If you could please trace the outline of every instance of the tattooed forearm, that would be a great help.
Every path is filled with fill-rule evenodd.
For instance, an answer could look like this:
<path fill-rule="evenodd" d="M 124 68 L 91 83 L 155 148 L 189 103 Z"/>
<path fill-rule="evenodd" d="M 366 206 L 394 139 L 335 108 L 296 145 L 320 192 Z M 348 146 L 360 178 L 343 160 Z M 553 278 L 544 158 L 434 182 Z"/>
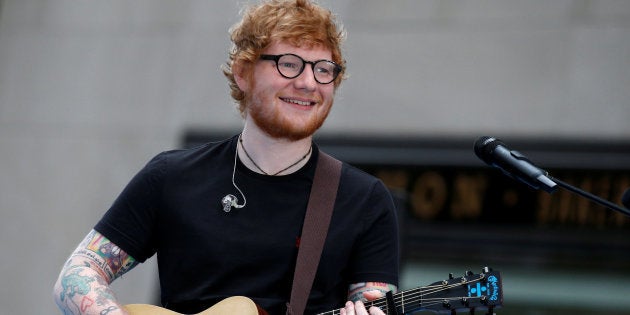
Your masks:
<path fill-rule="evenodd" d="M 62 269 L 54 290 L 56 303 L 64 314 L 98 314 L 102 315 L 125 314 L 109 285 L 115 279 L 134 267 L 137 263 L 134 259 L 97 232 L 91 231 L 70 257 Z"/>
<path fill-rule="evenodd" d="M 80 312 L 84 312 L 86 308 L 90 306 L 91 304 L 90 300 L 84 298 L 91 292 L 91 283 L 95 281 L 96 278 L 85 275 L 83 271 L 90 268 L 88 266 L 72 266 L 62 275 L 59 280 L 61 288 L 61 292 L 59 292 L 58 301 L 62 303 L 72 313 L 80 314 Z"/>
<path fill-rule="evenodd" d="M 348 299 L 355 302 L 360 300 L 364 301 L 366 300 L 363 293 L 369 291 L 378 291 L 382 292 L 383 297 L 388 291 L 396 292 L 397 288 L 396 286 L 391 284 L 380 282 L 366 282 L 362 283 L 358 283 L 350 285 L 348 295 Z"/>
<path fill-rule="evenodd" d="M 83 263 L 71 266 L 63 271 L 66 271 L 60 275 L 56 291 L 56 301 L 58 305 L 64 312 L 64 314 L 96 314 L 105 309 L 113 310 L 118 308 L 115 297 L 105 282 L 96 271 L 91 268 L 89 262 L 83 262 Z"/>

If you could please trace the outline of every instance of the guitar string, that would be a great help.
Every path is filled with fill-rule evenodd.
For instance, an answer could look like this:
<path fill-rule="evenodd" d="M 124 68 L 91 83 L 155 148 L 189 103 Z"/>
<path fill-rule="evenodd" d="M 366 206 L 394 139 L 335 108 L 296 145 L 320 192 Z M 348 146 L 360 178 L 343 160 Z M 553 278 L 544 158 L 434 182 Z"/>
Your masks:
<path fill-rule="evenodd" d="M 431 298 L 423 300 L 422 306 L 426 307 L 438 305 L 442 304 L 446 300 L 460 300 L 463 298 L 476 299 L 480 299 L 477 297 L 472 298 L 466 297 L 451 297 L 449 298 Z M 380 308 L 387 313 L 387 302 L 380 302 L 378 303 L 373 303 L 371 304 L 367 303 L 366 306 L 368 308 L 372 306 L 376 306 Z M 328 312 L 324 313 L 320 313 L 320 315 L 331 314 L 333 315 L 340 314 L 340 310 L 335 310 Z M 406 304 L 414 303 L 410 302 Z M 416 308 L 411 308 L 414 309 Z"/>
<path fill-rule="evenodd" d="M 442 304 L 445 300 L 452 301 L 460 300 L 465 298 L 470 300 L 475 299 L 480 299 L 480 297 L 473 297 L 463 296 L 459 297 L 455 296 L 447 298 L 440 297 L 436 298 L 425 297 L 428 295 L 454 288 L 467 284 L 477 282 L 485 277 L 481 276 L 480 278 L 464 281 L 447 285 L 438 285 L 415 289 L 401 292 L 400 297 L 404 294 L 407 302 L 402 306 L 411 305 L 414 303 L 418 303 L 418 305 L 431 305 Z M 380 302 L 375 306 L 386 306 L 386 302 L 375 300 Z M 418 293 L 408 293 L 414 291 L 421 291 Z M 402 301 L 402 297 L 398 300 Z"/>
<path fill-rule="evenodd" d="M 444 285 L 439 284 L 412 289 L 400 292 L 393 295 L 395 303 L 399 302 L 402 303 L 404 295 L 405 301 L 405 305 L 416 303 L 421 300 L 423 305 L 433 305 L 440 304 L 445 300 L 460 300 L 465 298 L 468 299 L 480 299 L 480 297 L 467 297 L 469 296 L 442 298 L 444 297 L 434 298 L 427 298 L 425 295 L 433 294 L 438 292 L 443 291 L 463 285 L 478 282 L 486 277 L 483 275 L 479 275 L 479 277 L 474 279 L 469 279 L 461 278 L 466 281 Z M 384 297 L 367 303 L 365 307 L 376 306 L 380 308 L 387 306 L 387 302 Z M 340 310 L 334 310 L 332 311 L 318 314 L 319 315 L 326 315 L 331 312 L 331 315 L 341 314 L 335 312 Z"/>
<path fill-rule="evenodd" d="M 418 301 L 423 299 L 425 295 L 428 295 L 463 285 L 471 283 L 476 282 L 484 278 L 482 275 L 478 278 L 474 279 L 466 279 L 466 281 L 444 285 L 439 284 L 435 285 L 422 287 L 401 292 L 394 294 L 394 302 L 402 302 L 404 296 L 407 302 L 404 304 L 411 304 Z M 373 305 L 386 305 L 386 301 L 382 298 L 374 301 Z M 454 297 L 451 299 L 458 299 L 462 297 Z M 430 301 L 432 298 L 426 298 L 426 301 Z M 443 298 L 439 298 L 439 300 L 443 300 Z"/>
<path fill-rule="evenodd" d="M 403 292 L 409 301 L 404 304 L 411 304 L 415 302 L 422 301 L 425 306 L 441 304 L 445 300 L 460 300 L 464 298 L 471 299 L 479 299 L 479 297 L 470 297 L 466 296 L 462 297 L 455 297 L 445 298 L 441 297 L 437 298 L 425 298 L 424 295 L 432 294 L 443 291 L 466 284 L 477 282 L 484 277 L 480 277 L 480 278 L 447 285 L 439 285 L 423 287 L 405 291 L 395 294 L 398 298 L 394 298 L 394 302 L 402 301 Z M 369 308 L 370 306 L 387 307 L 387 301 L 381 298 L 365 304 Z M 333 310 L 332 315 L 339 314 L 341 313 L 335 313 L 340 310 Z M 422 291 L 419 293 L 408 293 L 413 291 Z M 324 315 L 329 313 L 320 313 L 320 315 Z M 419 294 L 420 299 L 417 298 Z"/>
<path fill-rule="evenodd" d="M 433 298 L 409 299 L 408 300 L 405 305 L 412 305 L 417 302 L 419 306 L 421 305 L 426 307 L 427 306 L 431 306 L 441 304 L 446 300 L 460 300 L 465 297 L 459 297 L 453 296 L 455 297 L 450 297 L 446 298 L 442 297 Z M 376 306 L 380 308 L 384 307 L 386 311 L 387 306 L 387 302 L 386 301 L 382 302 L 378 302 L 366 305 L 367 307 Z M 425 294 L 431 294 L 446 290 L 453 287 L 445 288 Z M 422 301 L 421 304 L 417 301 Z M 422 297 L 422 294 L 419 296 Z"/>
<path fill-rule="evenodd" d="M 408 291 L 416 291 L 425 290 L 424 292 L 418 293 L 413 294 L 408 302 L 404 303 L 408 305 L 411 304 L 416 303 L 420 301 L 424 302 L 420 305 L 431 306 L 435 305 L 442 304 L 444 300 L 461 300 L 462 298 L 475 299 L 480 299 L 477 297 L 457 297 L 457 296 L 446 298 L 442 297 L 432 298 L 427 298 L 423 297 L 424 295 L 437 293 L 438 292 L 443 291 L 466 284 L 473 282 L 475 282 L 475 280 L 469 281 L 455 284 L 451 284 L 447 286 L 443 285 L 439 285 L 432 287 L 425 287 L 414 289 Z M 383 298 L 379 298 L 379 299 L 366 303 L 366 307 L 377 306 L 387 313 L 387 301 Z M 334 315 L 340 314 L 340 310 L 335 310 L 327 312 L 318 314 L 319 315 L 325 315 L 330 313 Z M 402 297 L 397 300 L 402 301 Z M 418 294 L 420 298 L 418 300 Z M 403 291 L 406 293 L 407 291 Z M 395 298 L 395 302 L 397 302 Z M 433 290 L 426 290 L 431 289 Z"/>

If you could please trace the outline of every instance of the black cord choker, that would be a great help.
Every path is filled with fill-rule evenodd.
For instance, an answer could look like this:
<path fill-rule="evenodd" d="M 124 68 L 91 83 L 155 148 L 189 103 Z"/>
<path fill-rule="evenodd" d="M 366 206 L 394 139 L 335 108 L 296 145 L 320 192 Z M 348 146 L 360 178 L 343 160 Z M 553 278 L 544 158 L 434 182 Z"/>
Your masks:
<path fill-rule="evenodd" d="M 292 164 L 281 170 L 275 173 L 271 174 L 270 174 L 266 172 L 254 161 L 245 148 L 243 142 L 242 137 L 239 137 L 239 142 L 243 151 L 247 157 L 259 171 L 265 175 L 266 175 L 276 176 L 282 173 L 298 164 L 308 157 L 312 150 L 312 146 L 309 147 L 309 149 L 305 155 L 303 156 L 298 160 Z"/>

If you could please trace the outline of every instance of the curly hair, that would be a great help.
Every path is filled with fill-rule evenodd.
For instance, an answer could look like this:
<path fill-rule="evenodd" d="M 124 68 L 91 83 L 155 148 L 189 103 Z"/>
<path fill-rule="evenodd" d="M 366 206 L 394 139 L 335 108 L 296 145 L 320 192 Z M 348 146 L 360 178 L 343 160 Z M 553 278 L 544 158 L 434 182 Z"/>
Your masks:
<path fill-rule="evenodd" d="M 238 105 L 238 110 L 243 118 L 246 111 L 245 94 L 237 85 L 234 77 L 233 68 L 235 64 L 241 65 L 245 76 L 251 76 L 251 67 L 258 59 L 262 51 L 274 41 L 284 41 L 299 47 L 307 47 L 320 46 L 331 50 L 333 61 L 345 68 L 345 61 L 342 56 L 341 45 L 345 38 L 345 32 L 342 25 L 337 23 L 335 15 L 330 11 L 308 0 L 270 0 L 254 6 L 245 7 L 241 21 L 234 25 L 230 30 L 232 44 L 226 64 L 222 67 L 223 73 L 227 77 L 232 97 Z M 333 83 L 336 89 L 345 77 L 343 73 Z"/>

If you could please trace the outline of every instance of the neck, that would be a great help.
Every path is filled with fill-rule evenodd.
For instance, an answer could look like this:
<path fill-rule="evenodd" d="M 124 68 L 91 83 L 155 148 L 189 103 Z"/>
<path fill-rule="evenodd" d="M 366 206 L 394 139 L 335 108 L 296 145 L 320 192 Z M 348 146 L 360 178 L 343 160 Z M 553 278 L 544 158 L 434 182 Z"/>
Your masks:
<path fill-rule="evenodd" d="M 252 128 L 246 125 L 240 137 L 242 142 L 237 146 L 239 154 L 239 158 L 244 165 L 250 169 L 256 172 L 268 175 L 284 175 L 292 173 L 298 170 L 308 162 L 311 153 L 312 137 L 309 137 L 295 141 L 284 139 L 274 138 L 264 133 L 257 128 Z"/>

